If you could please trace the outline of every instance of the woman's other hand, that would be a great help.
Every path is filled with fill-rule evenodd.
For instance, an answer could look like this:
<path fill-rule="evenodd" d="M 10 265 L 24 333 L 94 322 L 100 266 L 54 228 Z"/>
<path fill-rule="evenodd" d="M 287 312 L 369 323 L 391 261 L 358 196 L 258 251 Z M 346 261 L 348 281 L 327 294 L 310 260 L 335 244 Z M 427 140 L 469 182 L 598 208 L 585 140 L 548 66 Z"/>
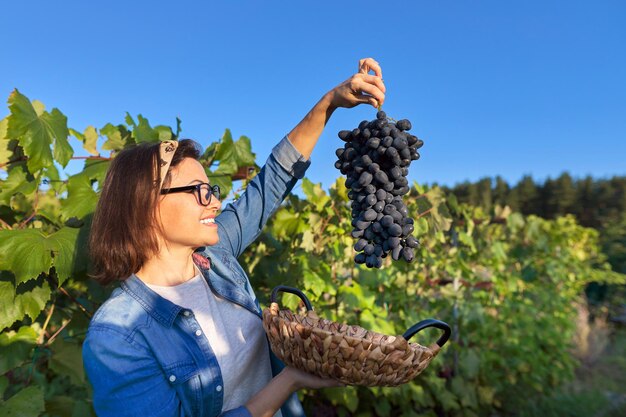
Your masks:
<path fill-rule="evenodd" d="M 296 391 L 304 388 L 315 389 L 335 387 L 342 387 L 346 385 L 333 379 L 319 377 L 297 369 L 287 366 L 281 371 L 287 376 L 293 387 Z"/>
<path fill-rule="evenodd" d="M 359 104 L 370 104 L 376 108 L 380 106 L 384 103 L 386 89 L 382 79 L 382 71 L 378 62 L 371 58 L 366 58 L 359 61 L 359 65 L 358 72 L 337 86 L 328 93 L 331 98 L 331 105 L 332 109 L 341 107 L 348 108 L 352 108 Z"/>

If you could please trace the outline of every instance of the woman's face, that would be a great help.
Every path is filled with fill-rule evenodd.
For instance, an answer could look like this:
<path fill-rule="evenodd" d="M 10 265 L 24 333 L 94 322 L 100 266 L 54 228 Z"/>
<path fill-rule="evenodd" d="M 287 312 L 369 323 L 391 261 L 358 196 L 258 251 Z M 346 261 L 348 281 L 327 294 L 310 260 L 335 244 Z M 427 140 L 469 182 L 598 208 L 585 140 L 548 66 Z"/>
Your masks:
<path fill-rule="evenodd" d="M 208 206 L 199 204 L 196 190 L 192 192 L 184 192 L 162 195 L 157 208 L 157 217 L 161 223 L 163 233 L 162 237 L 169 248 L 181 247 L 193 249 L 204 246 L 215 245 L 218 241 L 218 227 L 214 219 L 222 203 L 213 195 Z M 203 167 L 199 162 L 191 158 L 185 158 L 175 167 L 170 170 L 171 180 L 168 188 L 174 188 L 209 182 Z"/>

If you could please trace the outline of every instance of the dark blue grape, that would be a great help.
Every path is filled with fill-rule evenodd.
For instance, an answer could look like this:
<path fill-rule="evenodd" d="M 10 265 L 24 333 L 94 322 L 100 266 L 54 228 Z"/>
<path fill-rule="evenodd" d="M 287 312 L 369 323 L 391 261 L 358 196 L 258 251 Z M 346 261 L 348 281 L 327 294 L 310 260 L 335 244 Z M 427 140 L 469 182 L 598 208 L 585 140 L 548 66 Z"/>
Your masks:
<path fill-rule="evenodd" d="M 398 224 L 394 223 L 387 228 L 387 232 L 388 232 L 390 236 L 392 236 L 396 237 L 401 236 L 402 232 L 402 227 Z"/>
<path fill-rule="evenodd" d="M 398 245 L 392 249 L 392 259 L 397 261 L 398 259 L 399 261 L 402 251 L 402 246 Z"/>
<path fill-rule="evenodd" d="M 389 228 L 394 222 L 393 217 L 392 217 L 389 215 L 384 215 L 380 221 L 381 225 L 386 228 Z"/>
<path fill-rule="evenodd" d="M 367 171 L 363 171 L 360 175 L 358 182 L 361 187 L 364 187 L 371 183 L 373 178 L 373 175 Z"/>
<path fill-rule="evenodd" d="M 364 264 L 366 261 L 366 256 L 364 253 L 360 253 L 356 255 L 354 259 L 356 264 Z"/>
<path fill-rule="evenodd" d="M 377 213 L 376 211 L 372 209 L 368 209 L 363 215 L 364 220 L 372 222 L 370 221 L 372 221 L 376 219 Z"/>
<path fill-rule="evenodd" d="M 404 247 L 402 251 L 402 257 L 408 262 L 412 262 L 414 258 L 414 253 L 412 248 L 408 247 Z"/>
<path fill-rule="evenodd" d="M 419 246 L 419 241 L 413 236 L 408 236 L 405 241 L 406 245 L 407 246 L 411 248 L 415 248 Z"/>
<path fill-rule="evenodd" d="M 381 110 L 377 112 L 376 117 L 379 120 L 386 120 L 387 118 L 386 113 L 383 111 Z"/>
<path fill-rule="evenodd" d="M 410 121 L 406 119 L 403 119 L 396 122 L 396 127 L 401 130 L 403 131 L 410 130 L 412 126 L 411 125 Z"/>
<path fill-rule="evenodd" d="M 368 243 L 368 241 L 362 238 L 360 238 L 354 246 L 354 250 L 358 252 L 362 251 Z"/>

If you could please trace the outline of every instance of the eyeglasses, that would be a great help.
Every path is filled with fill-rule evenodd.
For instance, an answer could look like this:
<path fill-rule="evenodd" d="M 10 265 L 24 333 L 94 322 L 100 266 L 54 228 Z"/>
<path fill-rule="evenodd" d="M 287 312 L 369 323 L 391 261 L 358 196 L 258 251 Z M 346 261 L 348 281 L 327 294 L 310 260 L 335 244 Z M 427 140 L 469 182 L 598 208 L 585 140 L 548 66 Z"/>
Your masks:
<path fill-rule="evenodd" d="M 221 193 L 220 188 L 217 184 L 212 186 L 207 183 L 201 183 L 194 185 L 179 187 L 162 189 L 160 194 L 167 194 L 183 192 L 195 192 L 197 199 L 199 204 L 203 206 L 208 206 L 211 202 L 212 196 L 215 196 L 219 201 L 221 197 Z"/>

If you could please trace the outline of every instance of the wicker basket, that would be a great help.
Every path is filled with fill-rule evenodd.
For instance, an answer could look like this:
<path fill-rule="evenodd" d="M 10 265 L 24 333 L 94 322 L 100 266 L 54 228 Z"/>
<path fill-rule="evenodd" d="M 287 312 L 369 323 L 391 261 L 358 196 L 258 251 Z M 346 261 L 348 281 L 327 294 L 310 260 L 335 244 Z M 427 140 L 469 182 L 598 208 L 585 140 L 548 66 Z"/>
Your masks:
<path fill-rule="evenodd" d="M 342 324 L 319 318 L 313 310 L 307 297 L 298 289 L 282 286 L 278 286 L 271 292 L 271 306 L 263 311 L 263 322 L 272 350 L 285 364 L 319 376 L 339 380 L 345 384 L 367 386 L 396 386 L 410 381 L 424 370 L 450 337 L 450 327 L 445 323 L 432 319 L 422 321 L 411 327 L 401 336 L 389 336 L 366 330 L 358 326 Z M 308 310 L 305 316 L 295 314 L 287 309 L 280 309 L 276 301 L 280 291 L 299 295 Z M 416 332 L 428 327 L 437 327 L 445 332 L 433 345 L 425 347 L 417 343 L 407 342 Z"/>

